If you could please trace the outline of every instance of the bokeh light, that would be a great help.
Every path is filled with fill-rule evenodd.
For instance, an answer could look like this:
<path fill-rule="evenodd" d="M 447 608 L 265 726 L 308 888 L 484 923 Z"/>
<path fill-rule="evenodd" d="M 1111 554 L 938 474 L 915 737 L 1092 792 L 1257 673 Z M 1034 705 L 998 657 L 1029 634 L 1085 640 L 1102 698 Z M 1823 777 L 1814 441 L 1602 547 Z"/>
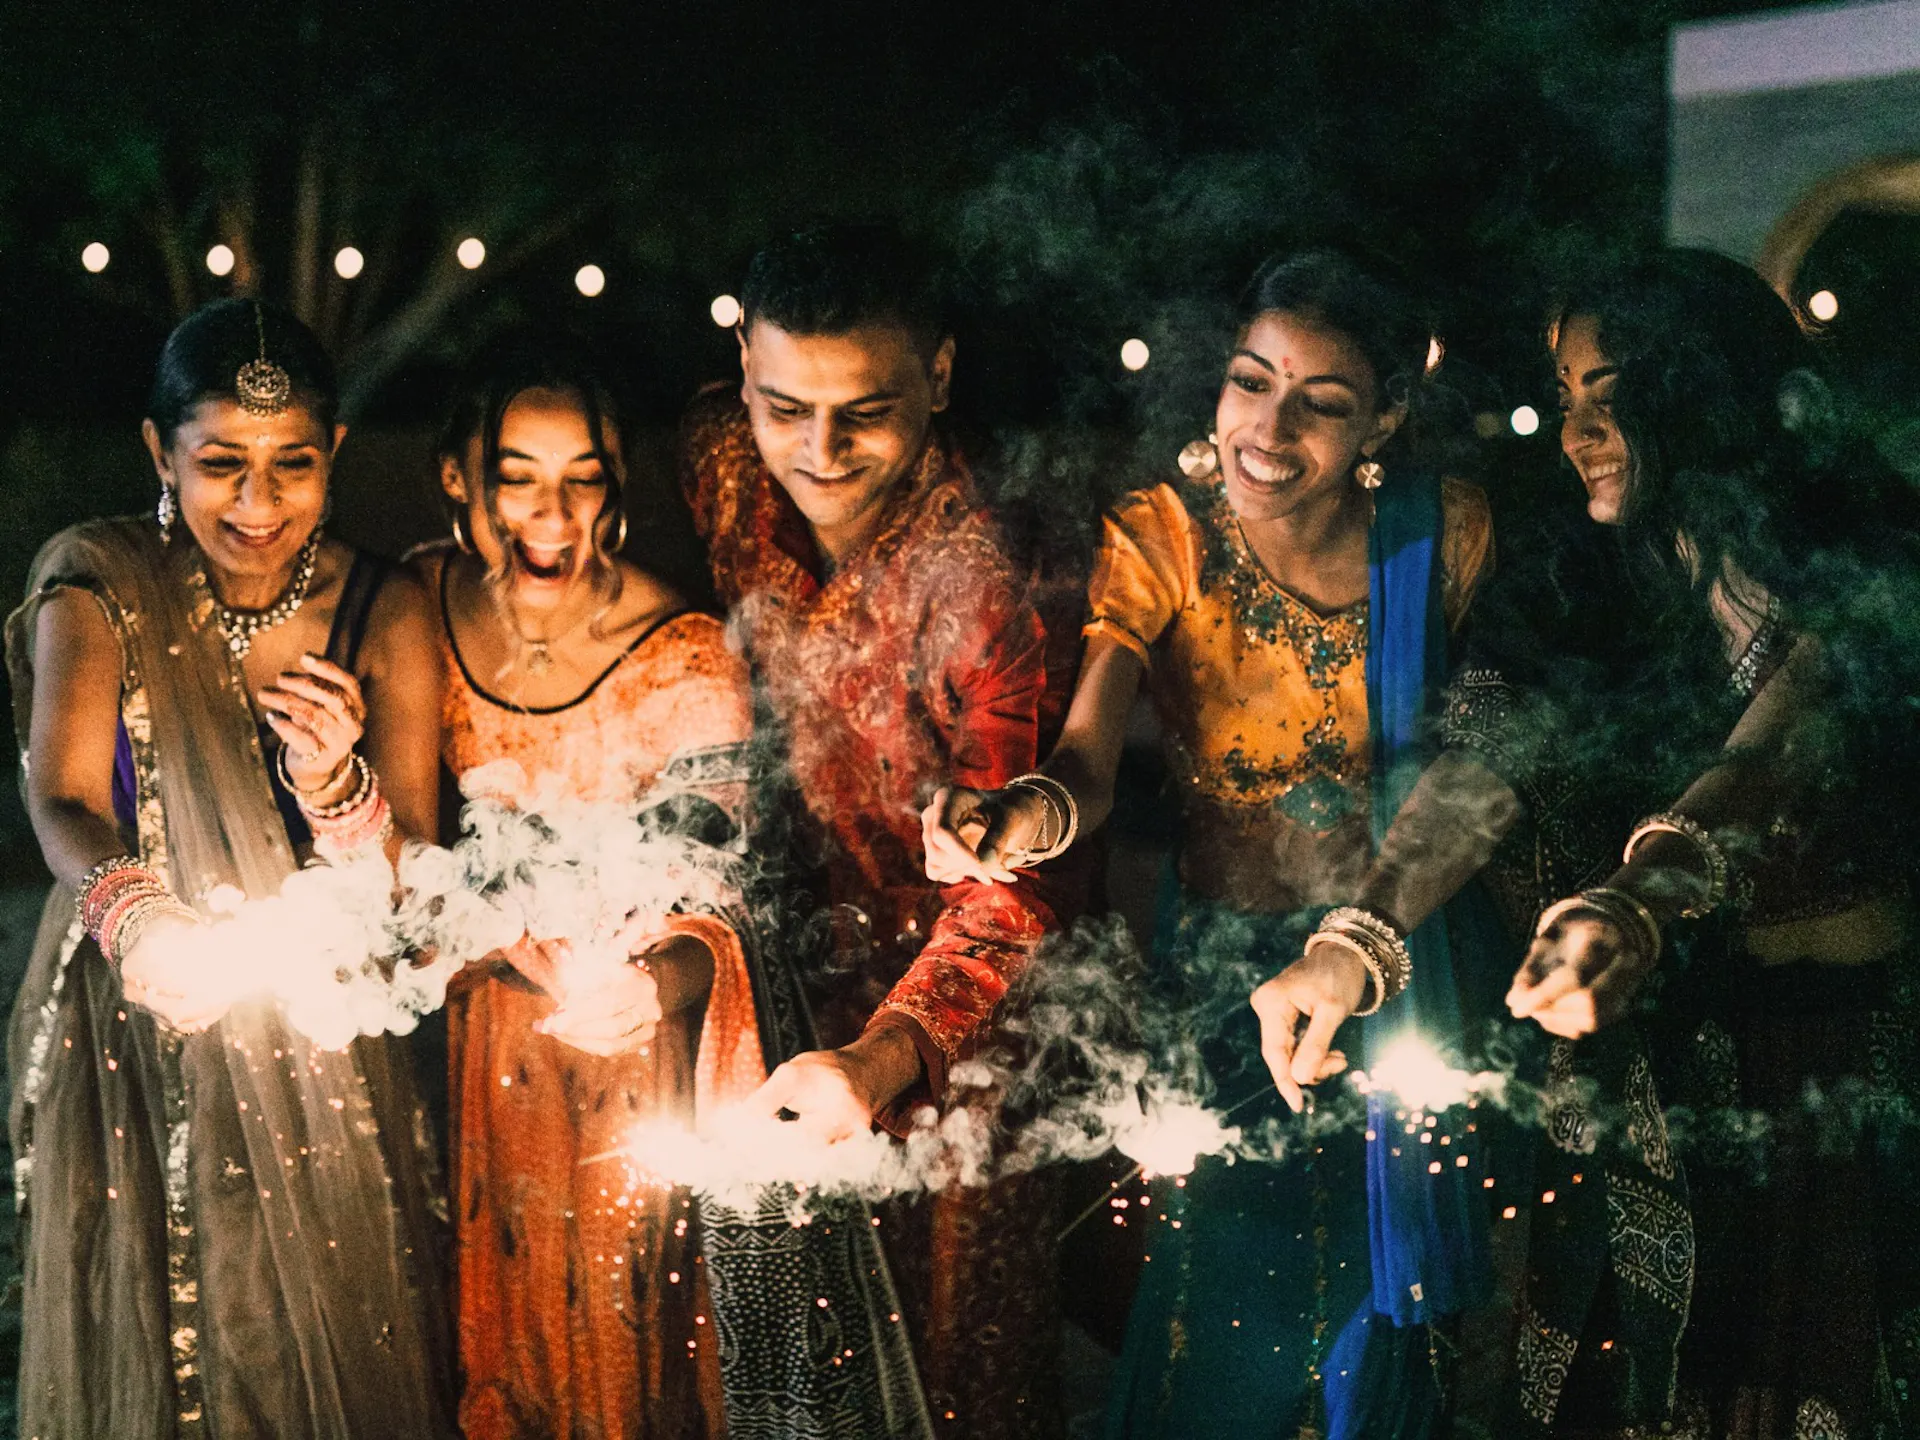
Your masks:
<path fill-rule="evenodd" d="M 1832 290 L 1822 289 L 1811 296 L 1808 301 L 1808 310 L 1814 319 L 1823 323 L 1830 322 L 1836 318 L 1839 308 L 1839 301 Z"/>
<path fill-rule="evenodd" d="M 334 269 L 342 279 L 353 280 L 364 270 L 365 256 L 354 246 L 346 246 L 337 252 L 334 258 Z"/>
<path fill-rule="evenodd" d="M 574 282 L 577 289 L 583 296 L 590 298 L 596 297 L 603 292 L 606 282 L 606 276 L 602 268 L 594 264 L 586 264 L 575 273 Z"/>
<path fill-rule="evenodd" d="M 110 260 L 110 251 L 106 245 L 96 241 L 85 246 L 81 253 L 81 263 L 89 273 L 98 274 L 106 269 Z"/>
<path fill-rule="evenodd" d="M 1130 338 L 1122 345 L 1120 355 L 1122 365 L 1129 371 L 1138 372 L 1146 367 L 1151 357 L 1151 353 L 1147 343 L 1138 338 Z"/>
<path fill-rule="evenodd" d="M 1512 411 L 1509 422 L 1514 434 L 1524 437 L 1531 436 L 1538 432 L 1541 423 L 1539 414 L 1533 406 L 1521 405 Z"/>
<path fill-rule="evenodd" d="M 456 257 L 460 265 L 469 270 L 477 269 L 484 263 L 486 256 L 486 247 L 478 237 L 468 237 L 460 242 L 456 249 Z"/>
<path fill-rule="evenodd" d="M 209 249 L 205 257 L 206 269 L 215 276 L 223 277 L 232 273 L 236 263 L 235 252 L 227 244 L 217 244 Z"/>
<path fill-rule="evenodd" d="M 737 298 L 730 294 L 722 294 L 714 299 L 710 307 L 710 314 L 716 326 L 723 328 L 730 328 L 738 324 L 742 316 L 742 308 Z"/>

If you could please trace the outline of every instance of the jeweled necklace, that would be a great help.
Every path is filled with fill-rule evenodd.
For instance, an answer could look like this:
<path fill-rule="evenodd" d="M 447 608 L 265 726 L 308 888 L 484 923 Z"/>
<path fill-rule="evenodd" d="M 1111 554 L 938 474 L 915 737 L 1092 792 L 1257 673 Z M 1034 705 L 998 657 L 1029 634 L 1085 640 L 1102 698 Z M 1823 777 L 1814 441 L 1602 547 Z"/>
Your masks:
<path fill-rule="evenodd" d="M 226 637 L 229 651 L 236 659 L 244 659 L 249 653 L 255 636 L 283 624 L 300 610 L 309 593 L 315 572 L 321 537 L 317 528 L 296 556 L 294 573 L 289 585 L 271 605 L 261 610 L 240 610 L 215 600 L 217 619 Z"/>

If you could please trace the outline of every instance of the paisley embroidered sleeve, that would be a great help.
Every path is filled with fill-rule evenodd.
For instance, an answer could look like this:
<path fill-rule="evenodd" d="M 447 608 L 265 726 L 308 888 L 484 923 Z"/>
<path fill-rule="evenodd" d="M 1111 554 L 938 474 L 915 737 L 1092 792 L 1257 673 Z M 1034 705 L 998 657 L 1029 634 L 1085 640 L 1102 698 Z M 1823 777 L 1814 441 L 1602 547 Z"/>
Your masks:
<path fill-rule="evenodd" d="M 1030 874 L 1014 885 L 964 882 L 941 887 L 942 908 L 919 955 L 879 1008 L 870 1025 L 903 1029 L 912 1037 L 922 1059 L 927 1082 L 896 1101 L 879 1119 L 893 1128 L 918 1105 L 942 1096 L 949 1066 L 967 1051 L 1056 918 L 1061 895 L 1077 880 L 1077 872 Z M 994 788 L 1037 765 L 1039 714 L 1047 683 L 1044 633 L 1036 613 L 1010 587 L 978 613 L 979 630 L 973 645 L 943 667 L 943 690 L 949 704 L 951 775 L 956 784 Z"/>
<path fill-rule="evenodd" d="M 1442 717 L 1443 742 L 1449 747 L 1467 751 L 1512 787 L 1537 818 L 1550 809 L 1542 785 L 1548 727 L 1527 694 L 1504 679 L 1497 669 L 1472 665 L 1459 672 L 1447 688 Z"/>
<path fill-rule="evenodd" d="M 1103 521 L 1103 532 L 1089 587 L 1089 618 L 1082 633 L 1112 639 L 1149 664 L 1149 652 L 1186 600 L 1196 572 L 1192 535 L 1184 507 L 1170 486 L 1163 485 L 1125 497 Z"/>

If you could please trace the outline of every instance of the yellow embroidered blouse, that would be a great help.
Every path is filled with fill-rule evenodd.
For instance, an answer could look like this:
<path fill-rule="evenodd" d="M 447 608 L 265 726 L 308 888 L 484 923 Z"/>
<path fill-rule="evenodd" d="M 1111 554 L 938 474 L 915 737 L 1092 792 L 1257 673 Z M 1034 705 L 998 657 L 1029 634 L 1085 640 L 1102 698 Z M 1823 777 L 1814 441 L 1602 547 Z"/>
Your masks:
<path fill-rule="evenodd" d="M 1108 638 L 1133 652 L 1148 668 L 1147 683 L 1183 794 L 1187 825 L 1183 880 L 1216 897 L 1264 911 L 1335 898 L 1366 864 L 1369 720 L 1365 678 L 1368 602 L 1323 615 L 1274 582 L 1252 554 L 1217 477 L 1196 483 L 1164 484 L 1126 496 L 1107 517 L 1090 587 L 1090 617 L 1083 633 Z M 1491 523 L 1483 491 L 1450 479 L 1443 486 L 1443 596 L 1449 628 L 1458 627 L 1491 551 Z"/>

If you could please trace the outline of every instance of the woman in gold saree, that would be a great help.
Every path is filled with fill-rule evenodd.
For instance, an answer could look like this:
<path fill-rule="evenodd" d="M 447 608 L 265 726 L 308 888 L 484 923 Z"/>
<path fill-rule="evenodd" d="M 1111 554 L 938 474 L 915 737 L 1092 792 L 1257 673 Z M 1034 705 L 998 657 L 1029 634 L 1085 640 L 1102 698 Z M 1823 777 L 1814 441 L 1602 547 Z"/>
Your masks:
<path fill-rule="evenodd" d="M 409 580 L 320 533 L 337 428 L 331 366 L 316 340 L 290 315 L 250 301 L 220 301 L 188 318 L 163 349 L 144 432 L 163 487 L 157 517 L 93 521 L 57 535 L 42 552 L 6 633 L 30 813 L 55 882 L 12 1022 L 9 1051 L 16 1186 L 24 1223 L 24 1334 L 20 1398 L 22 1432 L 44 1440 L 445 1435 L 444 1332 L 408 1075 L 383 1039 L 329 1053 L 293 1030 L 265 990 L 276 955 L 223 962 L 194 933 L 215 892 L 269 897 L 313 849 L 334 856 L 432 830 L 439 693 L 437 667 L 404 662 L 433 645 L 427 600 Z"/>

